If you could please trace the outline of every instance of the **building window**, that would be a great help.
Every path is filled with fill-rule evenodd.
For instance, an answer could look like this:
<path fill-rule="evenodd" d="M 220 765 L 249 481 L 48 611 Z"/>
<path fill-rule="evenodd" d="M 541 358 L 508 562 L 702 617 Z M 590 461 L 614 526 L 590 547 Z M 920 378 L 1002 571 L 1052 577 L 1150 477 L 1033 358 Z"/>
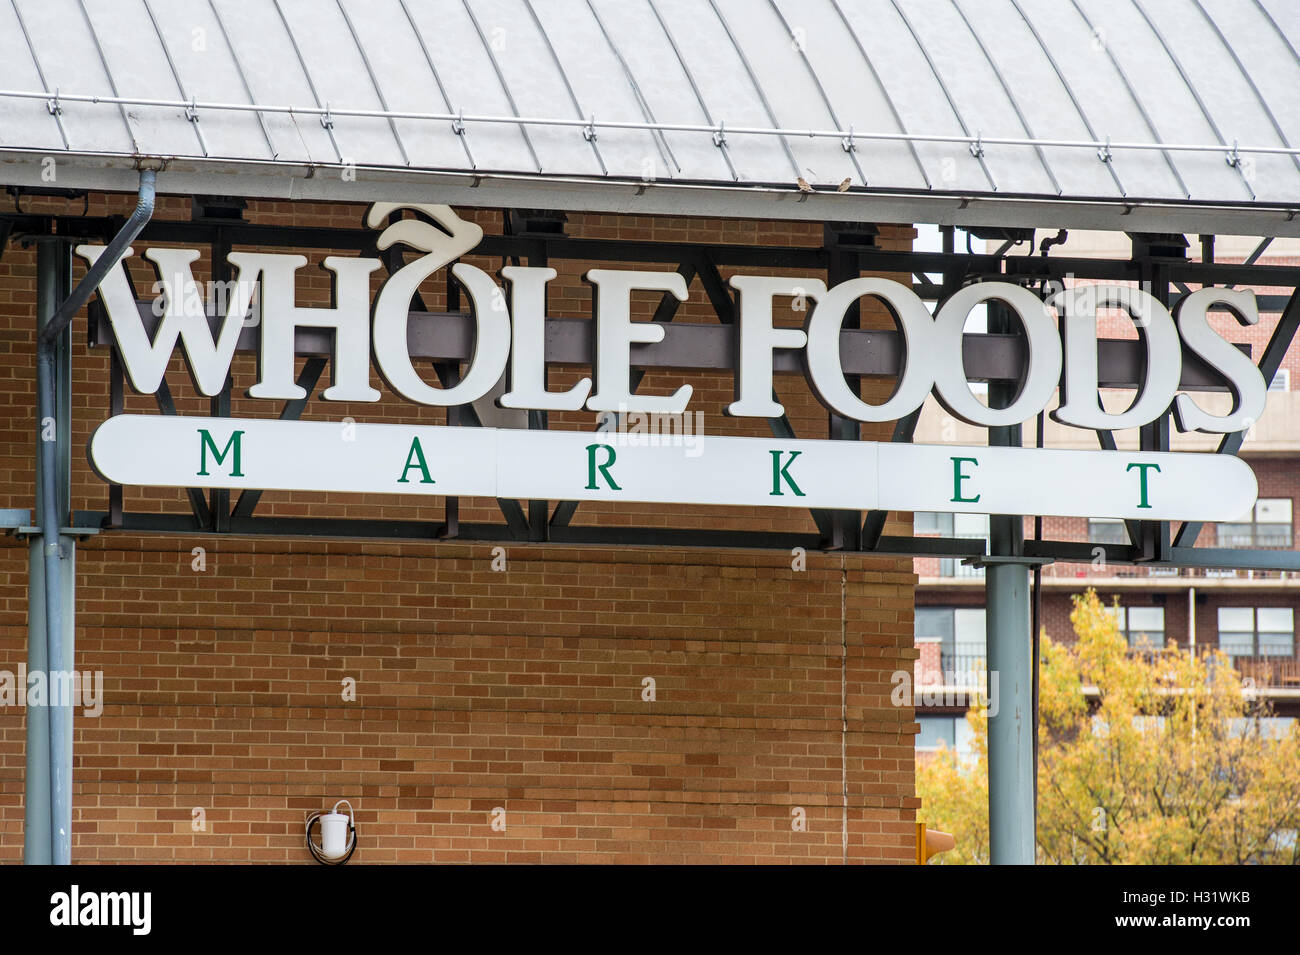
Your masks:
<path fill-rule="evenodd" d="M 1289 391 L 1290 374 L 1289 369 L 1278 369 L 1278 370 L 1269 385 L 1269 391 Z"/>
<path fill-rule="evenodd" d="M 1292 545 L 1292 502 L 1290 498 L 1260 498 L 1250 512 L 1237 520 L 1217 525 L 1217 546 L 1233 548 L 1270 548 L 1289 549 Z"/>
<path fill-rule="evenodd" d="M 914 512 L 914 531 L 919 535 L 979 539 L 987 539 L 989 532 L 989 516 L 981 514 L 961 514 L 930 512 Z M 941 558 L 939 562 L 939 577 L 983 577 L 983 569 L 963 565 L 959 559 Z"/>
<path fill-rule="evenodd" d="M 1263 607 L 1220 607 L 1218 613 L 1219 649 L 1232 657 L 1269 657 L 1273 656 L 1290 657 L 1294 655 L 1294 612 L 1292 608 Z"/>
<path fill-rule="evenodd" d="M 925 751 L 936 750 L 943 746 L 951 751 L 955 746 L 955 719 L 951 716 L 917 714 L 917 720 L 920 725 L 920 731 L 916 738 L 916 749 Z"/>
<path fill-rule="evenodd" d="M 1101 518 L 1090 518 L 1088 523 L 1089 537 L 1089 543 L 1125 545 L 1129 543 L 1125 526 L 1123 521 L 1119 519 Z"/>
<path fill-rule="evenodd" d="M 973 753 L 973 732 L 964 716 L 938 715 L 924 714 L 918 713 L 917 720 L 920 725 L 920 731 L 916 738 L 915 747 L 918 752 L 936 752 L 941 745 L 961 758 L 969 758 Z"/>
<path fill-rule="evenodd" d="M 985 610 L 981 608 L 920 607 L 915 610 L 915 637 L 919 640 L 937 640 L 941 645 L 941 669 L 946 673 L 964 673 L 982 668 L 986 659 Z"/>
<path fill-rule="evenodd" d="M 917 511 L 914 515 L 914 533 L 919 534 L 932 534 L 949 537 L 953 535 L 953 514 L 948 513 Z"/>
<path fill-rule="evenodd" d="M 1129 646 L 1134 649 L 1158 649 L 1165 645 L 1165 636 L 1164 607 L 1107 607 L 1107 611 L 1115 620 L 1120 633 L 1125 636 Z"/>
<path fill-rule="evenodd" d="M 1229 733 L 1232 738 L 1240 738 L 1244 736 L 1257 735 L 1265 739 L 1277 740 L 1285 739 L 1290 732 L 1295 721 L 1292 717 L 1253 717 L 1238 717 L 1229 719 Z"/>
<path fill-rule="evenodd" d="M 989 535 L 989 516 L 982 514 L 961 514 L 917 511 L 914 515 L 914 530 L 918 533 L 928 533 L 965 538 L 984 539 Z"/>

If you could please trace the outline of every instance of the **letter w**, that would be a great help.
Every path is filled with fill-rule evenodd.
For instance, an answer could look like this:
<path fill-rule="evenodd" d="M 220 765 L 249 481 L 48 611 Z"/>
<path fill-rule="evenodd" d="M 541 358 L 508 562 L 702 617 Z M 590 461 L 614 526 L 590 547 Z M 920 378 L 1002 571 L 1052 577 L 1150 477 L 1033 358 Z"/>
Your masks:
<path fill-rule="evenodd" d="M 219 394 L 224 386 L 245 315 L 249 307 L 258 274 L 251 275 L 245 282 L 242 268 L 236 278 L 234 292 L 228 298 L 228 308 L 215 337 L 204 313 L 203 300 L 192 275 L 191 265 L 201 254 L 195 250 L 151 248 L 144 255 L 155 264 L 166 308 L 151 342 L 130 289 L 124 264 L 108 273 L 99 287 L 117 344 L 133 388 L 142 394 L 157 392 L 179 338 L 182 342 L 185 357 L 200 393 L 211 396 Z M 103 246 L 79 245 L 75 252 L 93 266 L 105 250 Z M 133 253 L 128 247 L 124 259 Z"/>

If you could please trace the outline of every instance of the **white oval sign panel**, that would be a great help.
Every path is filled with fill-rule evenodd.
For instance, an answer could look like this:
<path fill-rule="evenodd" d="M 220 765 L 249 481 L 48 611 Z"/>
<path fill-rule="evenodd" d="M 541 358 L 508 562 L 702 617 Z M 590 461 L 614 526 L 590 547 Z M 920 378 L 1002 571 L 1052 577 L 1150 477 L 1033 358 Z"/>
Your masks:
<path fill-rule="evenodd" d="M 555 500 L 597 500 L 750 506 L 789 506 L 860 510 L 927 511 L 1231 522 L 1251 510 L 1258 492 L 1254 473 L 1241 458 L 1218 454 L 1035 449 L 671 434 L 507 430 L 503 429 L 119 414 L 100 425 L 91 440 L 90 461 L 108 482 L 134 486 L 207 487 L 471 496 Z"/>

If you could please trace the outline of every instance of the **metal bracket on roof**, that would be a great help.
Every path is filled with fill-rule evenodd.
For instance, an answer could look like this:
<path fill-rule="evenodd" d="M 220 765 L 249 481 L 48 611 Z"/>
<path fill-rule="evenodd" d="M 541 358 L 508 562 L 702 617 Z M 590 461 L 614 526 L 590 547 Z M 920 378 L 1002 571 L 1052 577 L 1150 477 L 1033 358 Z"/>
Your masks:
<path fill-rule="evenodd" d="M 597 138 L 594 113 L 590 117 L 588 124 L 583 127 L 583 136 L 586 141 L 591 142 L 595 142 Z"/>
<path fill-rule="evenodd" d="M 980 159 L 984 156 L 984 149 L 982 143 L 982 133 L 978 131 L 974 142 L 970 144 L 969 151 L 973 158 Z"/>
<path fill-rule="evenodd" d="M 850 124 L 848 135 L 841 140 L 842 149 L 847 153 L 855 153 L 857 148 L 854 140 L 854 128 Z"/>
<path fill-rule="evenodd" d="M 59 91 L 57 87 L 52 97 L 46 100 L 46 107 L 49 114 L 56 117 L 62 114 L 63 110 L 59 96 Z"/>
<path fill-rule="evenodd" d="M 1105 163 L 1110 163 L 1113 157 L 1110 145 L 1110 137 L 1108 136 L 1104 145 L 1097 150 L 1097 155 L 1099 160 Z"/>
<path fill-rule="evenodd" d="M 718 129 L 712 134 L 712 139 L 715 146 L 719 148 L 725 148 L 727 145 L 727 140 L 725 132 L 725 122 L 720 120 L 718 125 Z"/>
<path fill-rule="evenodd" d="M 199 123 L 199 118 L 196 105 L 196 100 L 192 97 L 190 102 L 185 111 L 185 115 L 187 120 L 192 123 Z"/>
<path fill-rule="evenodd" d="M 457 111 L 457 117 L 452 123 L 452 130 L 455 135 L 462 136 L 465 134 L 465 125 L 463 119 L 463 109 Z"/>
<path fill-rule="evenodd" d="M 334 126 L 334 122 L 328 101 L 325 105 L 325 112 L 320 118 L 320 122 L 323 128 L 327 130 L 332 130 Z"/>
<path fill-rule="evenodd" d="M 1235 168 L 1240 167 L 1242 161 L 1238 151 L 1238 141 L 1234 140 L 1232 150 L 1226 154 L 1225 159 L 1228 166 Z"/>

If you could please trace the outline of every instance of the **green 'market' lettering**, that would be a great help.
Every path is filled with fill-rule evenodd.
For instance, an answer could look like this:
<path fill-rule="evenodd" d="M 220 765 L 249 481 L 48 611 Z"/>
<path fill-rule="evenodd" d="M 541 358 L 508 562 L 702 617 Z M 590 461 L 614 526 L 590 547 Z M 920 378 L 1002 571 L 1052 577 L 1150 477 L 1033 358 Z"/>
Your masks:
<path fill-rule="evenodd" d="M 586 447 L 588 459 L 588 481 L 585 489 L 594 490 L 600 489 L 597 483 L 597 472 L 602 475 L 611 490 L 622 490 L 609 472 L 609 468 L 615 463 L 617 456 L 615 449 L 607 444 L 591 444 Z M 596 453 L 599 449 L 606 452 L 606 458 L 603 464 L 596 464 Z"/>
<path fill-rule="evenodd" d="M 965 497 L 962 492 L 962 484 L 973 476 L 964 472 L 962 465 L 967 462 L 978 466 L 978 460 L 973 457 L 952 457 L 953 467 L 953 495 L 950 501 L 958 503 L 978 503 L 982 495 L 977 493 L 974 497 Z"/>
<path fill-rule="evenodd" d="M 782 452 L 778 450 L 771 450 L 772 462 L 772 490 L 768 496 L 784 496 L 782 488 L 782 481 L 788 484 L 795 496 L 806 496 L 789 473 L 788 469 L 802 452 L 798 451 L 789 451 L 789 459 L 782 466 L 781 461 Z"/>
<path fill-rule="evenodd" d="M 407 476 L 410 470 L 414 468 L 420 470 L 422 477 L 418 483 L 425 484 L 431 484 L 436 483 L 430 474 L 422 447 L 418 438 L 413 439 L 402 473 L 397 483 L 410 483 Z"/>
<path fill-rule="evenodd" d="M 1153 470 L 1160 473 L 1161 467 L 1155 463 L 1133 462 L 1126 467 L 1126 473 L 1136 468 L 1139 470 L 1140 494 L 1140 503 L 1136 506 L 1140 509 L 1151 509 L 1148 494 L 1148 471 Z"/>
<path fill-rule="evenodd" d="M 232 456 L 232 466 L 231 477 L 244 477 L 241 468 L 241 452 L 242 436 L 245 432 L 241 430 L 234 430 L 223 449 L 218 450 L 215 442 L 207 429 L 198 429 L 200 440 L 201 466 L 197 476 L 208 476 L 207 454 L 209 447 L 213 454 L 216 467 L 222 465 L 228 454 Z"/>

